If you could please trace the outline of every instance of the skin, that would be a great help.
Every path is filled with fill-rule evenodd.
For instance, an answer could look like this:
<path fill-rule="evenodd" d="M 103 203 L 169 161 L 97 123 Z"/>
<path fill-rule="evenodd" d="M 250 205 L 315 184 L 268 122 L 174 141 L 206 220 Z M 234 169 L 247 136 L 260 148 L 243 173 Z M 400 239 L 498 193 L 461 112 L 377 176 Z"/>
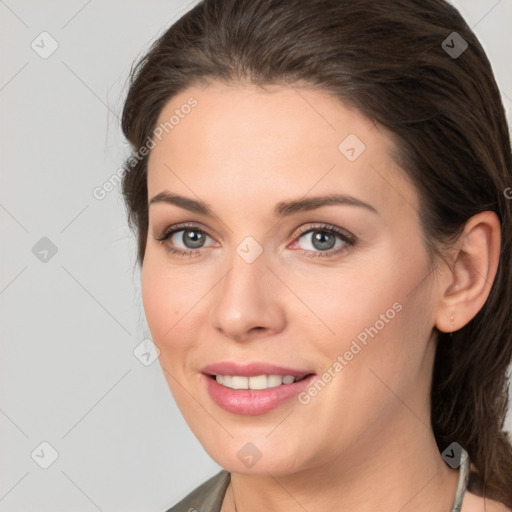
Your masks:
<path fill-rule="evenodd" d="M 323 91 L 286 85 L 258 88 L 249 84 L 228 85 L 215 81 L 207 87 L 196 85 L 170 99 L 157 121 L 164 122 L 193 95 L 199 104 L 151 149 L 148 165 L 148 198 L 165 191 L 208 203 L 216 216 L 207 217 L 164 202 L 149 206 L 149 229 L 142 271 L 142 290 L 145 313 L 168 385 L 188 425 L 211 457 L 232 474 L 222 511 L 233 512 L 235 495 L 238 512 L 348 510 L 356 512 L 380 510 L 446 512 L 451 506 L 459 474 L 441 459 L 431 428 L 429 395 L 435 348 L 434 327 L 447 332 L 459 329 L 472 319 L 486 301 L 497 268 L 500 242 L 499 220 L 488 211 L 471 217 L 460 240 L 447 255 L 448 262 L 431 271 L 418 215 L 419 203 L 417 191 L 391 157 L 393 142 L 385 130 Z M 293 399 L 265 414 L 247 417 L 227 412 L 210 400 L 200 370 L 207 364 L 226 360 L 238 362 L 264 361 L 323 374 L 349 347 L 360 332 L 374 324 L 396 302 L 403 307 L 306 406 Z M 378 213 L 350 205 L 333 205 L 279 219 L 273 216 L 274 205 L 282 201 L 322 195 L 342 192 L 374 206 Z M 358 238 L 352 248 L 336 236 L 336 246 L 347 249 L 333 256 L 312 241 L 311 233 L 299 236 L 298 229 L 320 224 L 341 228 Z M 207 233 L 203 245 L 193 257 L 170 254 L 165 247 L 190 251 L 191 241 L 182 230 L 164 243 L 156 240 L 168 227 L 187 221 Z M 349 161 L 337 148 L 349 134 L 355 134 L 367 147 L 355 161 Z M 250 265 L 235 250 L 246 236 L 254 237 L 264 252 Z M 248 469 L 236 454 L 248 441 L 257 446 L 263 456 Z M 464 501 L 463 512 L 483 510 L 483 500 L 472 496 Z M 487 501 L 487 510 L 496 505 Z"/>

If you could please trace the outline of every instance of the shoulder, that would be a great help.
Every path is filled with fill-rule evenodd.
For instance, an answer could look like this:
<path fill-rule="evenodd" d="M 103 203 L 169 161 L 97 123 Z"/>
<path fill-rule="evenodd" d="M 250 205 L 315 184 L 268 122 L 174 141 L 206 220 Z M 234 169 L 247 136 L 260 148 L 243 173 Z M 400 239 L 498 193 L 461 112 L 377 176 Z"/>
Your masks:
<path fill-rule="evenodd" d="M 165 512 L 220 512 L 221 505 L 224 499 L 225 493 L 230 481 L 230 474 L 227 470 L 222 470 L 203 483 L 191 492 L 183 499 Z"/>
<path fill-rule="evenodd" d="M 487 498 L 483 498 L 482 496 L 478 496 L 469 492 L 466 492 L 464 498 L 462 507 L 461 512 L 512 512 L 512 509 L 506 507 L 503 503 Z"/>
<path fill-rule="evenodd" d="M 461 512 L 512 512 L 512 510 L 499 501 L 487 497 L 483 497 L 483 484 L 478 472 L 473 464 L 471 464 L 467 484 L 467 489 L 463 501 Z"/>

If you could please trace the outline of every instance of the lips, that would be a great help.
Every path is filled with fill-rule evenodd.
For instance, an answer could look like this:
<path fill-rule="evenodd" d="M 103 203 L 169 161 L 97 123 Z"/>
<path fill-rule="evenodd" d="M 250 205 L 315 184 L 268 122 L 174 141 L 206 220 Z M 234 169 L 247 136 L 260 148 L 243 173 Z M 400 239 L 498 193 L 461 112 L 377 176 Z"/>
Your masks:
<path fill-rule="evenodd" d="M 231 413 L 241 415 L 258 415 L 263 414 L 287 402 L 308 387 L 316 378 L 316 374 L 310 371 L 264 363 L 252 363 L 244 365 L 228 362 L 223 362 L 206 366 L 202 369 L 204 385 L 210 397 L 218 406 Z M 238 380 L 249 379 L 263 375 L 288 377 L 288 381 L 292 376 L 296 380 L 287 384 L 283 381 L 282 385 L 260 389 L 233 389 L 218 382 L 215 376 L 222 376 L 221 381 L 227 376 L 238 377 Z"/>
<path fill-rule="evenodd" d="M 240 376 L 253 377 L 261 375 L 279 375 L 283 376 L 290 375 L 298 379 L 310 374 L 315 373 L 311 370 L 305 370 L 281 366 L 260 362 L 256 362 L 243 365 L 232 362 L 221 362 L 205 366 L 202 370 L 202 373 L 206 375 L 223 375 Z"/>

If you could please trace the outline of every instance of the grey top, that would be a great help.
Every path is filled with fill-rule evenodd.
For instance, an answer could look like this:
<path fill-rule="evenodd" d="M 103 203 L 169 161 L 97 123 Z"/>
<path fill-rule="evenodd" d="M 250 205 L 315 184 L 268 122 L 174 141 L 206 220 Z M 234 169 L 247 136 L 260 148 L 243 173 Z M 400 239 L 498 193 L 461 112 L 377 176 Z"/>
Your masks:
<path fill-rule="evenodd" d="M 218 473 L 206 481 L 190 493 L 182 500 L 165 512 L 220 512 L 221 508 L 230 479 L 230 472 L 223 470 Z M 463 451 L 460 468 L 458 483 L 453 503 L 449 512 L 460 512 L 461 510 L 463 499 L 468 484 L 470 461 L 467 452 Z"/>
<path fill-rule="evenodd" d="M 166 512 L 220 512 L 221 508 L 230 479 L 230 472 L 223 470 L 218 473 L 206 481 L 190 493 L 182 500 Z"/>

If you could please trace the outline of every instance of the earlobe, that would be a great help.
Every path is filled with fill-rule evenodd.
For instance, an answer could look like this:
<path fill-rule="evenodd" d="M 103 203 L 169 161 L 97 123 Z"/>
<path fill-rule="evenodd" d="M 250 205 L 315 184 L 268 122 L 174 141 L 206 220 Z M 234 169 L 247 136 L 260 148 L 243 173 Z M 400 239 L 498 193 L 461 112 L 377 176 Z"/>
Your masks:
<path fill-rule="evenodd" d="M 445 268 L 446 277 L 444 286 L 440 290 L 441 294 L 435 325 L 439 331 L 451 333 L 464 327 L 480 311 L 488 297 L 498 268 L 501 242 L 501 232 L 499 219 L 494 212 L 486 211 L 475 215 L 468 220 L 464 230 L 455 246 L 454 262 L 451 269 Z"/>

